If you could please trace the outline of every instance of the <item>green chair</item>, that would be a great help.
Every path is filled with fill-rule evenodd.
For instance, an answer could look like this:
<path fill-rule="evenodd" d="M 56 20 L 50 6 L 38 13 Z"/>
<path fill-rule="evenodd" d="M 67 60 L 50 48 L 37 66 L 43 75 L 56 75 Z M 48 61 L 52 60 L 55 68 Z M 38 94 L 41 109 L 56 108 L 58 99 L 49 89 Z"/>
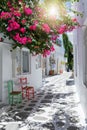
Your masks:
<path fill-rule="evenodd" d="M 8 90 L 8 94 L 9 104 L 13 104 L 17 103 L 17 104 L 22 102 L 22 95 L 21 91 L 13 91 L 13 81 L 11 80 L 10 79 L 7 83 Z"/>

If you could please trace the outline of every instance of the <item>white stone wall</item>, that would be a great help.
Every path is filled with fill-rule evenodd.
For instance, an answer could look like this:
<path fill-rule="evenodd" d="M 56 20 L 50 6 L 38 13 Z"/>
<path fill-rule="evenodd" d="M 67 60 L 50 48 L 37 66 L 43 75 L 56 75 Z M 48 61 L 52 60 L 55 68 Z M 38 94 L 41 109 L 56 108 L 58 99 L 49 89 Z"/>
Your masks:
<path fill-rule="evenodd" d="M 2 45 L 1 43 L 0 45 L 0 100 L 2 100 L 2 86 L 1 88 L 2 84 L 2 47 L 1 49 Z"/>
<path fill-rule="evenodd" d="M 1 91 L 2 93 L 2 97 L 0 97 L 2 101 L 7 103 L 8 98 L 7 87 L 7 82 L 6 84 L 7 80 L 12 79 L 12 65 L 11 52 L 10 53 L 11 46 L 7 44 L 0 43 L 1 55 L 2 55 L 0 64 L 2 72 L 0 76 L 1 76 L 1 84 L 0 89 L 3 91 Z M 2 63 L 2 67 L 1 65 Z"/>
<path fill-rule="evenodd" d="M 74 60 L 75 64 L 74 65 L 75 77 L 75 81 L 77 88 L 77 89 L 80 99 L 85 115 L 86 119 L 87 117 L 87 88 L 85 84 L 86 73 L 87 71 L 85 70 L 85 66 L 87 69 L 86 65 L 87 67 L 87 57 L 86 59 L 87 55 L 86 56 L 85 51 L 87 51 L 87 48 L 86 43 L 87 41 L 86 38 L 87 40 L 86 36 L 87 38 L 86 34 L 85 29 L 87 29 L 87 27 L 86 26 L 87 26 L 87 22 L 85 22 L 87 18 L 87 0 L 83 1 L 85 0 L 80 0 L 79 3 L 76 4 L 75 7 L 77 10 L 78 11 L 82 12 L 84 13 L 84 17 L 80 18 L 82 17 L 77 17 L 77 18 L 79 21 L 80 25 L 86 25 L 81 27 L 82 28 L 77 28 L 79 29 L 75 30 L 73 34 L 74 34 Z"/>

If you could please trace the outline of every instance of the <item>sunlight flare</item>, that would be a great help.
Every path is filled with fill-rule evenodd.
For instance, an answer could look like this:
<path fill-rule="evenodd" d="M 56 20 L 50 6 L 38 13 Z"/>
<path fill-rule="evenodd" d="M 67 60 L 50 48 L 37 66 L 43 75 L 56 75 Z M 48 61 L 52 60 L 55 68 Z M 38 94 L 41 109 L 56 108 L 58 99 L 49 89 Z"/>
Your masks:
<path fill-rule="evenodd" d="M 49 17 L 55 17 L 56 19 L 60 17 L 59 12 L 59 11 L 58 7 L 54 6 L 52 6 L 48 9 L 48 13 Z"/>
<path fill-rule="evenodd" d="M 52 6 L 49 10 L 49 15 L 57 15 L 58 11 L 56 7 Z"/>

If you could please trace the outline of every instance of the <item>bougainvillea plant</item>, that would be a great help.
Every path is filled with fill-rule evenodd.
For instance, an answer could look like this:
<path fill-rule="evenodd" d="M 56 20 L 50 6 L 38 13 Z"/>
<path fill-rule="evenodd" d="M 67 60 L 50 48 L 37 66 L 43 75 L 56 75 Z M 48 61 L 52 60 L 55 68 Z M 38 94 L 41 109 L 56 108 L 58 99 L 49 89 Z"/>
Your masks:
<path fill-rule="evenodd" d="M 3 0 L 0 5 L 0 32 L 4 34 L 4 36 L 8 37 L 8 38 L 13 40 L 15 42 L 12 45 L 13 48 L 20 47 L 25 47 L 29 49 L 32 54 L 43 54 L 45 57 L 50 54 L 50 52 L 55 50 L 53 45 L 60 34 L 62 34 L 68 31 L 72 31 L 74 29 L 79 25 L 76 19 L 74 17 L 73 20 L 70 16 L 66 15 L 64 17 L 62 13 L 61 18 L 57 18 L 56 16 L 49 16 L 48 13 L 47 8 L 44 6 L 42 6 L 40 5 L 38 0 L 37 1 L 25 0 Z"/>

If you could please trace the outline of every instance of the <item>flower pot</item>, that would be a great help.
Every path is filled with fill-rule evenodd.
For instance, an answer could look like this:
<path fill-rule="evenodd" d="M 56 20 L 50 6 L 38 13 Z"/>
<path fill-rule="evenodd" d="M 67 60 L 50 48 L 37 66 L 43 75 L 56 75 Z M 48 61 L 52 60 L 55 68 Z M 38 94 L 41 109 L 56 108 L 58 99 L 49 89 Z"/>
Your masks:
<path fill-rule="evenodd" d="M 54 70 L 50 70 L 49 73 L 49 75 L 54 75 Z"/>

